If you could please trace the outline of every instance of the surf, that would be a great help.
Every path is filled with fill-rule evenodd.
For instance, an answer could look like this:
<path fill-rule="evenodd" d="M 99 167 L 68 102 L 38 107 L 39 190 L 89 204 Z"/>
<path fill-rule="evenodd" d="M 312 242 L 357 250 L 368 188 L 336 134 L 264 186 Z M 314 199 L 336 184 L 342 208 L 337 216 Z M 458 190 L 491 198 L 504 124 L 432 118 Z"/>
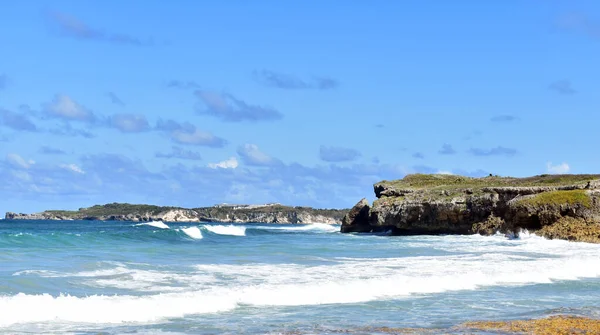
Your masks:
<path fill-rule="evenodd" d="M 181 228 L 181 230 L 182 232 L 189 237 L 196 240 L 203 239 L 203 237 L 202 233 L 199 228 L 194 226 L 195 227 Z"/>
<path fill-rule="evenodd" d="M 149 221 L 151 222 L 146 222 L 134 225 L 137 226 L 149 226 L 162 229 L 170 229 L 170 227 L 168 225 L 161 221 Z"/>
<path fill-rule="evenodd" d="M 201 226 L 208 231 L 218 235 L 242 236 L 246 236 L 246 227 L 244 226 L 238 226 L 230 225 L 226 226 L 222 225 L 205 225 Z"/>

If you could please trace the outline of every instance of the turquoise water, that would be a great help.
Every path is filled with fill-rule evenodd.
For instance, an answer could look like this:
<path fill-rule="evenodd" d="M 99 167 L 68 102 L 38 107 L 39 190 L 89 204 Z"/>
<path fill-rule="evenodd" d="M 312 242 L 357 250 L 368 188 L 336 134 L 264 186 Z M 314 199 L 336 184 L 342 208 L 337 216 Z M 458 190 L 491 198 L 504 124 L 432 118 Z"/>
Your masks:
<path fill-rule="evenodd" d="M 251 224 L 233 226 L 191 223 L 137 224 L 125 222 L 41 221 L 5 221 L 0 221 L 0 333 L 147 334 L 332 334 L 344 331 L 354 334 L 373 334 L 369 327 L 419 327 L 448 329 L 467 320 L 529 318 L 561 313 L 600 317 L 600 245 L 547 240 L 525 234 L 519 239 L 508 239 L 503 236 L 419 236 L 403 237 L 339 234 L 339 226 L 316 224 L 307 226 Z"/>

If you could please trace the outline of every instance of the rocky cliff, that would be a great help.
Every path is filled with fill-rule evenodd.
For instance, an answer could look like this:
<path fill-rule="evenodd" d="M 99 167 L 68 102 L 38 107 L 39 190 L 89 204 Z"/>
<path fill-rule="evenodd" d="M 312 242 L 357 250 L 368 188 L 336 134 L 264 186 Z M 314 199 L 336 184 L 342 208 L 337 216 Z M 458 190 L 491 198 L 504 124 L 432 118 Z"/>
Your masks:
<path fill-rule="evenodd" d="M 143 222 L 150 221 L 179 222 L 211 222 L 234 223 L 254 222 L 259 223 L 318 223 L 339 224 L 347 210 L 327 209 L 315 209 L 308 207 L 293 207 L 276 204 L 252 206 L 224 206 L 204 207 L 191 209 L 145 205 L 137 205 L 113 203 L 114 204 L 99 205 L 87 208 L 82 208 L 77 211 L 50 210 L 39 213 L 31 214 L 14 213 L 10 212 L 6 213 L 5 219 L 16 220 L 86 220 Z"/>
<path fill-rule="evenodd" d="M 430 175 L 414 174 L 397 181 L 383 181 L 374 185 L 374 190 L 377 198 L 371 206 L 364 198 L 343 218 L 341 232 L 375 232 L 388 231 L 396 235 L 437 234 L 493 234 L 497 232 L 516 234 L 523 228 L 547 237 L 590 242 L 600 242 L 600 175 L 544 175 L 526 178 L 512 178 L 492 176 L 483 178 L 474 178 L 452 175 Z"/>

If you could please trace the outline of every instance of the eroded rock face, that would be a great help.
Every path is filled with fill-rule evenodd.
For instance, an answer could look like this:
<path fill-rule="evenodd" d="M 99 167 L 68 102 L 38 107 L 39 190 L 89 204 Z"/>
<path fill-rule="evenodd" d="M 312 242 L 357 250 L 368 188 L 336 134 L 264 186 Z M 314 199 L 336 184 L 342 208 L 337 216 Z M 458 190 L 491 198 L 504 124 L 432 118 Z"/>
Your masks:
<path fill-rule="evenodd" d="M 377 198 L 370 209 L 366 198 L 362 200 L 343 218 L 341 232 L 364 232 L 391 231 L 394 235 L 447 234 L 475 234 L 491 235 L 497 232 L 517 234 L 523 229 L 540 232 L 543 236 L 577 241 L 600 242 L 600 182 L 596 180 L 584 181 L 578 180 L 573 184 L 522 186 L 481 186 L 486 180 L 456 176 L 458 181 L 448 187 L 439 182 L 431 188 L 421 186 L 410 189 L 402 182 L 377 183 L 374 188 Z M 519 185 L 518 178 L 500 182 Z M 539 182 L 531 177 L 525 180 L 532 183 Z M 461 186 L 461 182 L 466 183 L 466 187 Z M 543 181 L 548 177 L 540 176 Z"/>
<path fill-rule="evenodd" d="M 264 223 L 279 223 L 302 224 L 318 223 L 333 224 L 340 224 L 344 210 L 317 210 L 310 208 L 277 207 L 267 211 L 262 210 L 258 211 L 251 210 L 221 209 L 207 208 L 194 210 L 181 208 L 165 210 L 159 212 L 141 211 L 136 211 L 126 214 L 91 215 L 85 211 L 72 212 L 68 214 L 57 214 L 57 212 L 51 211 L 33 214 L 27 214 L 7 212 L 5 218 L 9 220 L 83 220 L 116 221 L 147 222 L 152 221 L 175 222 L 196 222 L 245 223 L 249 222 Z"/>
<path fill-rule="evenodd" d="M 352 232 L 371 232 L 374 227 L 370 224 L 369 219 L 370 211 L 370 207 L 369 203 L 366 198 L 363 198 L 342 218 L 341 232 L 345 233 Z"/>

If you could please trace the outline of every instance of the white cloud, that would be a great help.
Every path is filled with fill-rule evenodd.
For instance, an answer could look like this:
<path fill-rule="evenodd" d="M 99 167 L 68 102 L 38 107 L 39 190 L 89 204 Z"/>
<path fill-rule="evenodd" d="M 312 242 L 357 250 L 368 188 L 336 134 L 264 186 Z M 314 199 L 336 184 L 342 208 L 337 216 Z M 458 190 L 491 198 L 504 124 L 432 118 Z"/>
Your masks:
<path fill-rule="evenodd" d="M 562 164 L 554 165 L 552 165 L 552 162 L 548 162 L 547 165 L 547 172 L 551 174 L 565 174 L 569 172 L 570 171 L 570 167 L 567 163 L 563 162 Z"/>
<path fill-rule="evenodd" d="M 149 124 L 145 116 L 141 115 L 129 114 L 118 114 L 110 117 L 110 124 L 115 128 L 123 132 L 127 132 L 131 133 L 136 132 L 141 132 L 149 129 Z"/>
<path fill-rule="evenodd" d="M 247 144 L 238 147 L 237 152 L 241 157 L 244 162 L 249 165 L 258 166 L 273 166 L 281 163 L 280 161 L 264 153 L 259 149 L 257 145 L 253 144 Z"/>
<path fill-rule="evenodd" d="M 224 145 L 224 141 L 221 139 L 208 132 L 205 132 L 195 128 L 193 132 L 189 132 L 182 130 L 176 130 L 171 133 L 171 137 L 175 142 L 183 144 L 198 145 L 210 146 L 217 147 L 221 147 Z"/>
<path fill-rule="evenodd" d="M 29 182 L 33 181 L 31 176 L 28 172 L 24 171 L 13 171 L 12 174 L 14 177 L 22 181 Z"/>
<path fill-rule="evenodd" d="M 90 122 L 95 119 L 94 114 L 83 106 L 79 104 L 66 95 L 55 95 L 53 101 L 45 106 L 46 111 L 53 116 L 69 120 L 72 120 Z"/>
<path fill-rule="evenodd" d="M 239 164 L 236 158 L 232 157 L 226 160 L 225 160 L 218 163 L 212 163 L 208 164 L 208 167 L 214 169 L 220 168 L 225 169 L 229 169 L 229 168 L 233 169 L 237 168 Z"/>
<path fill-rule="evenodd" d="M 449 171 L 440 170 L 436 172 L 436 174 L 447 175 L 453 175 L 453 173 Z"/>
<path fill-rule="evenodd" d="M 60 167 L 67 170 L 80 174 L 85 174 L 85 170 L 84 172 L 80 167 L 75 164 L 61 164 Z"/>
<path fill-rule="evenodd" d="M 6 159 L 8 162 L 14 166 L 22 168 L 27 169 L 32 165 L 35 164 L 35 161 L 31 160 L 28 161 L 23 158 L 17 154 L 11 153 L 12 154 L 7 154 Z"/>

